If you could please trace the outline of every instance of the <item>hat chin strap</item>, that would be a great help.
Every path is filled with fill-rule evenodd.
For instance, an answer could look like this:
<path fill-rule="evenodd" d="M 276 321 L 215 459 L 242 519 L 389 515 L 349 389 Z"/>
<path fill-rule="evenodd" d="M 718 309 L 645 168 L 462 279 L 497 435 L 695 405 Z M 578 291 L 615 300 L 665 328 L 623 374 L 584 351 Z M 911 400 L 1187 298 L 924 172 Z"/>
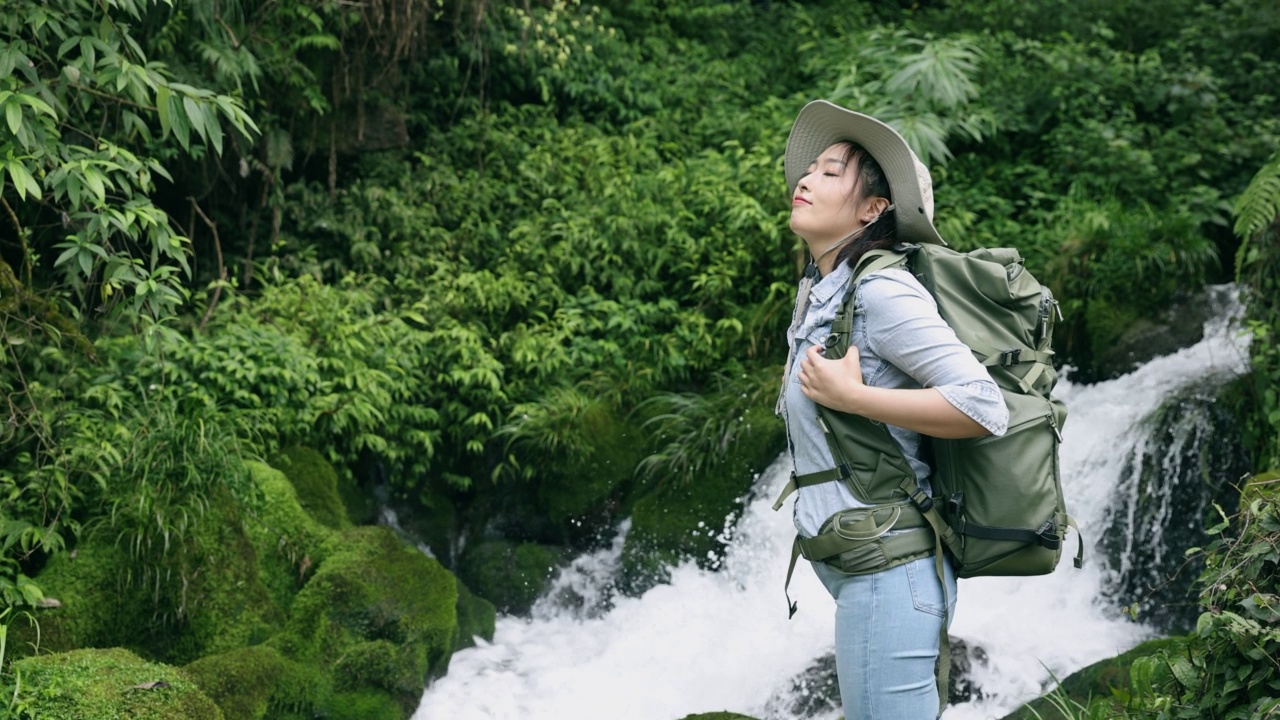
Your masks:
<path fill-rule="evenodd" d="M 890 203 L 881 213 L 846 237 L 830 247 L 817 257 L 811 260 L 811 264 L 816 267 L 826 256 L 852 242 L 858 239 L 865 233 L 866 229 L 876 222 L 888 212 L 896 207 Z"/>

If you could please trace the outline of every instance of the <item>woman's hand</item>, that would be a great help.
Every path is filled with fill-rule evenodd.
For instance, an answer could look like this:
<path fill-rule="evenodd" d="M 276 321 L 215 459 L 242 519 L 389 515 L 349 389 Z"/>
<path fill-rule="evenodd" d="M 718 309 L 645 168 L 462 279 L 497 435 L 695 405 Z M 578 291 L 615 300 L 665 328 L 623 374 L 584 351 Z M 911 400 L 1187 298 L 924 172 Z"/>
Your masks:
<path fill-rule="evenodd" d="M 865 387 L 862 377 L 859 352 L 856 346 L 850 345 L 842 358 L 834 360 L 823 357 L 823 347 L 815 345 L 809 348 L 802 360 L 798 376 L 802 391 L 807 398 L 820 405 L 842 412 L 855 412 L 857 394 Z"/>

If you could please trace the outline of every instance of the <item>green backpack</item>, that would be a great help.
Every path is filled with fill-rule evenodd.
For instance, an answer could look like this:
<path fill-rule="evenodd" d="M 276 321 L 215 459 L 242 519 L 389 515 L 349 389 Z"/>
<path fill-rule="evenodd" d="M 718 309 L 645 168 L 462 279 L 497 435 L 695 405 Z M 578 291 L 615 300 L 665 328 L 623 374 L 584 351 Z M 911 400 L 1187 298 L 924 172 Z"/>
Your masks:
<path fill-rule="evenodd" d="M 1050 396 L 1058 378 L 1052 363 L 1052 330 L 1059 307 L 1051 292 L 1027 271 L 1017 250 L 1010 248 L 982 248 L 965 253 L 935 244 L 907 246 L 907 252 L 871 251 L 861 261 L 851 288 L 867 273 L 896 266 L 910 271 L 935 298 L 941 316 L 987 368 L 1004 395 L 1010 415 L 1006 434 L 958 440 L 931 438 L 934 470 L 931 499 L 920 493 L 913 499 L 951 554 L 958 577 L 1039 575 L 1052 572 L 1060 559 L 1068 527 L 1076 527 L 1078 544 L 1074 565 L 1082 568 L 1084 546 L 1075 523 L 1066 513 L 1060 473 L 1059 452 L 1067 409 L 1060 399 Z M 845 332 L 841 341 L 847 348 L 848 336 Z"/>
<path fill-rule="evenodd" d="M 1051 293 L 1026 270 L 1018 251 L 1008 248 L 979 249 L 964 254 L 936 244 L 905 245 L 902 252 L 875 250 L 864 255 L 833 323 L 824 355 L 835 360 L 848 350 L 853 314 L 853 290 L 862 276 L 895 266 L 913 273 L 935 299 L 941 316 L 988 370 L 1002 392 L 1010 413 L 1006 434 L 958 440 L 929 438 L 933 459 L 932 494 L 924 493 L 884 424 L 819 406 L 819 420 L 837 463 L 836 468 L 791 477 L 774 504 L 776 511 L 796 489 L 828 482 L 844 482 L 866 506 L 837 513 L 814 538 L 795 538 L 784 587 L 787 591 L 798 557 L 829 564 L 850 575 L 875 572 L 934 553 L 940 580 L 943 576 L 942 548 L 948 549 L 957 577 L 1042 575 L 1053 571 L 1060 559 L 1068 528 L 1077 524 L 1066 514 L 1058 455 L 1067 411 L 1061 400 L 1050 396 L 1058 378 L 1052 364 L 1052 329 L 1059 308 Z M 940 630 L 937 681 L 940 714 L 947 704 L 950 661 L 947 622 Z M 1082 567 L 1084 546 L 1077 527 L 1078 546 L 1074 566 Z M 787 596 L 788 611 L 793 616 L 797 605 Z"/>

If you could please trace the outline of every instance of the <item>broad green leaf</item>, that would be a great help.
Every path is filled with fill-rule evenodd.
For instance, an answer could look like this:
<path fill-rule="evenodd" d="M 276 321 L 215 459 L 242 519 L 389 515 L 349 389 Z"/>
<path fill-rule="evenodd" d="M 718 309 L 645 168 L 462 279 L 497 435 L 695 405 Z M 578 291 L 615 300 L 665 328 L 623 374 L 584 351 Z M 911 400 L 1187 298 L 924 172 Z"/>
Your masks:
<path fill-rule="evenodd" d="M 102 175 L 96 168 L 87 165 L 83 167 L 82 175 L 85 183 L 92 194 L 94 195 L 97 202 L 102 203 L 106 201 L 106 191 L 104 181 Z"/>
<path fill-rule="evenodd" d="M 205 115 L 203 122 L 207 131 L 208 141 L 215 151 L 220 154 L 222 150 L 223 132 L 215 109 L 212 106 L 206 105 L 201 109 Z"/>
<path fill-rule="evenodd" d="M 17 136 L 22 124 L 22 111 L 17 102 L 10 102 L 5 104 L 5 114 L 7 122 L 11 132 Z"/>
<path fill-rule="evenodd" d="M 170 102 L 172 95 L 168 87 L 164 85 L 160 85 L 156 91 L 156 105 L 163 136 L 168 136 L 171 131 L 171 109 Z"/>
<path fill-rule="evenodd" d="M 42 196 L 39 184 L 20 160 L 14 159 L 7 163 L 7 168 L 11 179 L 21 199 L 26 201 L 26 197 L 29 193 L 33 198 L 38 199 Z"/>
<path fill-rule="evenodd" d="M 201 109 L 201 105 L 194 98 L 187 96 L 183 98 L 183 108 L 185 111 L 187 119 L 191 127 L 202 139 L 206 139 L 206 131 L 204 121 L 204 115 Z"/>

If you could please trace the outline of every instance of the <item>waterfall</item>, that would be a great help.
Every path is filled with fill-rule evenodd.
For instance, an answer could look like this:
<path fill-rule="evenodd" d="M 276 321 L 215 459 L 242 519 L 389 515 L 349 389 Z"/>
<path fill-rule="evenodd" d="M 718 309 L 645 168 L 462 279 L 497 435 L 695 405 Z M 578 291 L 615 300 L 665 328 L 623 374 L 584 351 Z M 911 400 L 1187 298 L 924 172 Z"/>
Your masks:
<path fill-rule="evenodd" d="M 677 720 L 691 714 L 728 710 L 767 720 L 800 720 L 778 708 L 794 707 L 805 684 L 792 681 L 831 651 L 834 602 L 802 562 L 789 590 L 800 612 L 788 621 L 782 589 L 794 531 L 787 511 L 773 512 L 769 504 L 787 476 L 790 461 L 784 455 L 762 473 L 737 523 L 720 535 L 728 550 L 722 567 L 713 573 L 686 562 L 673 570 L 670 581 L 635 598 L 614 595 L 610 585 L 626 530 L 625 523 L 612 547 L 579 559 L 566 569 L 529 617 L 499 617 L 493 641 L 455 653 L 446 676 L 428 686 L 414 720 Z M 1124 377 L 1088 386 L 1061 380 L 1056 392 L 1070 407 L 1061 456 L 1068 510 L 1081 525 L 1086 543 L 1086 567 L 1077 571 L 1066 558 L 1052 575 L 1034 578 L 979 578 L 960 581 L 959 603 L 950 634 L 984 650 L 986 661 L 974 664 L 970 676 L 982 698 L 947 708 L 942 720 L 999 719 L 1077 669 L 1127 650 L 1157 632 L 1125 617 L 1105 594 L 1113 577 L 1096 548 L 1126 460 L 1125 449 L 1142 442 L 1141 423 L 1167 397 L 1194 383 L 1222 383 L 1246 371 L 1246 343 L 1231 321 L 1239 311 L 1229 287 L 1214 293 L 1224 304 L 1198 344 L 1150 362 Z M 1064 555 L 1075 552 L 1074 532 Z"/>

